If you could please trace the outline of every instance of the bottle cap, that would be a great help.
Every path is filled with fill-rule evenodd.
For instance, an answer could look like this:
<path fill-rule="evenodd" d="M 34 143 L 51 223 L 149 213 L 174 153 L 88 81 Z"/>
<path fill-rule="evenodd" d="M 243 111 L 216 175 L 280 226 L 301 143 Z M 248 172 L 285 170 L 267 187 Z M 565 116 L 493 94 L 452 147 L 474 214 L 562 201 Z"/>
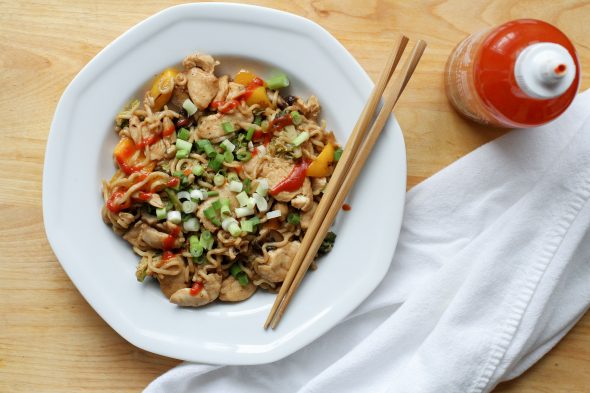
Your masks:
<path fill-rule="evenodd" d="M 566 48 L 558 44 L 545 42 L 533 44 L 525 48 L 518 56 L 515 65 L 514 72 L 517 84 L 525 94 L 533 98 L 542 99 L 547 99 L 557 97 L 563 94 L 571 85 L 576 75 L 576 65 L 572 57 Z"/>

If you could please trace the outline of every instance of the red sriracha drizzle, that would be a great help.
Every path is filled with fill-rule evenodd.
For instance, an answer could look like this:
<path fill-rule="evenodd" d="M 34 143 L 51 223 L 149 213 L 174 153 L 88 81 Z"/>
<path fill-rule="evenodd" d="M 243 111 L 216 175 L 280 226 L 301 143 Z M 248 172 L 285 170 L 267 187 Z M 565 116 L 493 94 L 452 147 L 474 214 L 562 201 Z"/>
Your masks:
<path fill-rule="evenodd" d="M 190 295 L 195 296 L 199 294 L 204 287 L 203 283 L 196 281 L 192 286 L 190 290 Z"/>
<path fill-rule="evenodd" d="M 297 190 L 302 187 L 306 177 L 306 172 L 310 162 L 304 159 L 299 161 L 293 168 L 287 177 L 278 183 L 269 191 L 270 195 L 276 195 L 283 191 L 291 192 Z"/>
<path fill-rule="evenodd" d="M 170 251 L 165 251 L 163 252 L 161 260 L 163 261 L 167 261 L 175 257 L 176 255 Z"/>
<path fill-rule="evenodd" d="M 122 210 L 130 207 L 131 203 L 129 199 L 123 204 L 119 204 L 115 202 L 115 200 L 123 196 L 125 192 L 121 191 L 116 191 L 111 194 L 106 204 L 108 209 L 109 210 L 114 213 L 118 213 Z"/>
<path fill-rule="evenodd" d="M 217 109 L 219 113 L 225 114 L 236 108 L 239 104 L 237 100 L 233 99 L 232 100 L 226 101 L 213 101 L 209 106 L 213 109 Z"/>
<path fill-rule="evenodd" d="M 268 132 L 272 133 L 278 131 L 279 131 L 285 127 L 293 124 L 291 116 L 289 114 L 285 114 L 281 116 L 272 120 L 269 124 Z"/>
<path fill-rule="evenodd" d="M 152 193 L 144 192 L 145 191 L 140 191 L 138 194 L 138 199 L 142 201 L 146 201 L 146 202 L 150 200 L 153 195 Z"/>
<path fill-rule="evenodd" d="M 163 240 L 163 244 L 162 246 L 164 250 L 170 250 L 174 248 L 175 242 L 177 238 L 180 233 L 180 226 L 174 225 L 169 232 L 168 236 Z"/>
<path fill-rule="evenodd" d="M 165 185 L 167 186 L 165 187 L 173 188 L 179 185 L 180 183 L 180 179 L 177 177 L 172 177 Z"/>

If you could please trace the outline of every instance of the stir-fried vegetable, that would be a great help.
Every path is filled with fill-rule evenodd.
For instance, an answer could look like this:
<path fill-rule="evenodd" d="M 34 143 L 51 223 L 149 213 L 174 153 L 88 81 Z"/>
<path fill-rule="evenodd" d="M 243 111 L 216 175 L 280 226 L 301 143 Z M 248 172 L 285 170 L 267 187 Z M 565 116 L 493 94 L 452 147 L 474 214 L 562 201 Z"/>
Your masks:
<path fill-rule="evenodd" d="M 154 100 L 154 104 L 152 108 L 154 111 L 158 111 L 162 109 L 168 102 L 172 96 L 173 92 L 174 83 L 174 79 L 178 73 L 177 69 L 172 68 L 168 68 L 155 78 L 151 88 L 150 93 Z"/>
<path fill-rule="evenodd" d="M 334 160 L 334 146 L 330 143 L 325 145 L 322 151 L 315 160 L 311 163 L 307 169 L 307 176 L 314 177 L 323 177 L 327 176 L 331 174 L 331 165 Z"/>
<path fill-rule="evenodd" d="M 333 232 L 329 231 L 326 235 L 319 249 L 318 250 L 317 256 L 321 256 L 326 254 L 330 252 L 334 246 L 337 235 Z"/>

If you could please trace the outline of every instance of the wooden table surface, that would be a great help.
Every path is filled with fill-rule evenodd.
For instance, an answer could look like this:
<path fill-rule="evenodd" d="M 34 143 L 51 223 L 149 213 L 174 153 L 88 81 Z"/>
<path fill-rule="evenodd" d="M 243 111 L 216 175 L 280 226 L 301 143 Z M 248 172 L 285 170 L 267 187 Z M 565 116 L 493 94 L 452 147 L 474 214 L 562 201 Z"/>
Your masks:
<path fill-rule="evenodd" d="M 147 353 L 130 345 L 114 332 L 89 306 L 75 288 L 58 263 L 46 239 L 42 222 L 41 186 L 45 145 L 55 106 L 66 86 L 83 66 L 106 45 L 130 27 L 169 5 L 161 1 L 81 0 L 31 2 L 2 0 L 0 4 L 0 103 L 3 109 L 0 130 L 0 206 L 2 217 L 0 226 L 0 392 L 137 392 L 157 376 L 176 365 L 178 361 Z M 515 18 L 530 17 L 546 20 L 562 29 L 576 44 L 583 68 L 582 89 L 590 87 L 590 5 L 589 1 L 531 0 L 442 0 L 430 1 L 334 0 L 278 1 L 262 0 L 255 3 L 292 12 L 316 21 L 328 30 L 350 51 L 374 79 L 380 71 L 395 33 L 404 32 L 414 39 L 423 38 L 430 44 L 396 111 L 407 145 L 408 169 L 408 188 L 415 185 L 480 145 L 501 135 L 503 131 L 486 129 L 464 121 L 451 110 L 443 92 L 443 69 L 446 58 L 454 45 L 468 33 Z M 497 388 L 496 392 L 588 392 L 590 388 L 590 315 L 586 315 L 556 348 L 523 376 Z"/>

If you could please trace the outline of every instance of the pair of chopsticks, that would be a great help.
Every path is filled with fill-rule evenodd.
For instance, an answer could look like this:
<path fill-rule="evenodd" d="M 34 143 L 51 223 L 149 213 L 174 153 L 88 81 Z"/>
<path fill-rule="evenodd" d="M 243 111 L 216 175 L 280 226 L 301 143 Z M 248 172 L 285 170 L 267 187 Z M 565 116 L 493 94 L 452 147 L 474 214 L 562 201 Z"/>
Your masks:
<path fill-rule="evenodd" d="M 347 195 L 354 184 L 373 148 L 394 107 L 410 79 L 426 47 L 426 43 L 420 39 L 415 45 L 410 56 L 405 61 L 402 69 L 397 75 L 395 79 L 391 78 L 400 60 L 409 40 L 404 34 L 396 40 L 394 48 L 378 81 L 356 124 L 317 208 L 287 274 L 267 319 L 264 325 L 265 329 L 270 326 L 274 329 L 279 322 L 314 258 Z M 372 126 L 368 127 L 380 100 L 383 95 L 384 101 L 383 105 Z"/>

